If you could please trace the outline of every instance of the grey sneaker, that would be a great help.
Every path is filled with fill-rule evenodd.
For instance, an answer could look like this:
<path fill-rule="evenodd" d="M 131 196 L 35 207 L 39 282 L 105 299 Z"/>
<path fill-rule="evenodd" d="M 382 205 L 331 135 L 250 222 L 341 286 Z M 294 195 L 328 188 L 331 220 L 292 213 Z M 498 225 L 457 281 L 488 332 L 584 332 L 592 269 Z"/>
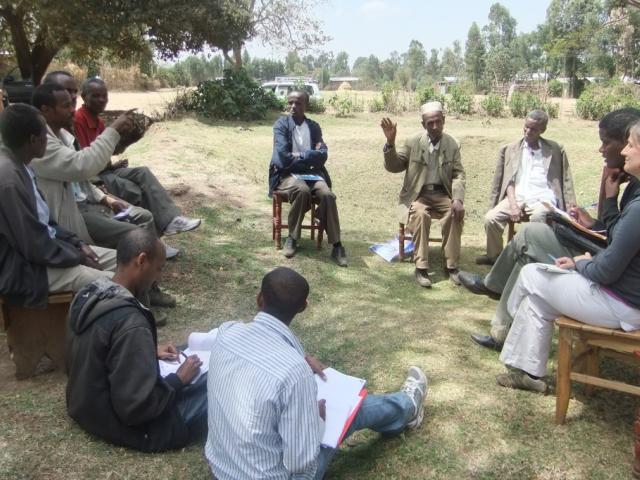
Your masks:
<path fill-rule="evenodd" d="M 180 250 L 176 248 L 172 247 L 167 244 L 163 242 L 165 249 L 166 260 L 167 259 L 171 259 L 176 257 L 180 252 Z"/>
<path fill-rule="evenodd" d="M 168 236 L 173 235 L 184 232 L 190 231 L 196 229 L 201 223 L 201 219 L 195 219 L 182 216 L 178 216 L 173 219 L 165 229 L 163 235 Z"/>
<path fill-rule="evenodd" d="M 418 284 L 422 287 L 427 288 L 431 288 L 432 283 L 429 277 L 427 269 L 419 268 L 415 268 L 414 276 Z"/>
<path fill-rule="evenodd" d="M 296 240 L 290 237 L 287 237 L 283 248 L 283 255 L 287 258 L 291 258 L 295 255 L 296 251 Z"/>
<path fill-rule="evenodd" d="M 507 373 L 497 375 L 496 380 L 499 385 L 509 388 L 527 390 L 545 394 L 546 394 L 548 386 L 543 380 L 533 378 L 523 371 L 515 368 L 510 368 Z"/>
<path fill-rule="evenodd" d="M 407 377 L 401 389 L 401 391 L 407 394 L 413 403 L 415 411 L 414 415 L 407 425 L 407 428 L 415 429 L 420 426 L 423 420 L 424 410 L 423 401 L 427 394 L 428 384 L 427 378 L 423 371 L 418 366 L 410 366 Z"/>

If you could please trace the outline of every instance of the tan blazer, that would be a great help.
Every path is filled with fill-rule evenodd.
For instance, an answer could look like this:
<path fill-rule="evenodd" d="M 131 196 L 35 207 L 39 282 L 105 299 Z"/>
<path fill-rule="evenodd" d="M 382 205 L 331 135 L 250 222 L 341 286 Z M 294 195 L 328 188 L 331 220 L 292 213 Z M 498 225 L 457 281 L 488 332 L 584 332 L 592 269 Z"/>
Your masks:
<path fill-rule="evenodd" d="M 570 204 L 575 204 L 576 200 L 571 173 L 566 153 L 563 147 L 556 142 L 540 138 L 540 143 L 545 166 L 548 172 L 547 179 L 548 186 L 554 193 L 559 202 L 559 208 L 566 211 Z M 524 138 L 500 148 L 490 199 L 490 208 L 495 207 L 506 195 L 507 186 L 515 180 L 520 165 Z"/>
<path fill-rule="evenodd" d="M 391 148 L 384 152 L 384 166 L 387 171 L 394 173 L 406 171 L 402 188 L 400 192 L 398 209 L 400 223 L 407 223 L 410 205 L 417 199 L 420 192 L 425 183 L 427 174 L 427 158 L 429 143 L 427 131 L 409 138 L 400 148 Z M 450 135 L 443 133 L 439 148 L 440 175 L 443 187 L 451 199 L 464 201 L 465 191 L 465 173 L 461 162 L 460 147 L 457 141 Z"/>
<path fill-rule="evenodd" d="M 35 172 L 38 185 L 43 194 L 50 209 L 52 219 L 62 227 L 74 233 L 85 242 L 90 244 L 94 243 L 87 230 L 84 220 L 75 200 L 71 182 L 79 182 L 89 202 L 99 203 L 105 194 L 87 184 L 88 180 L 101 172 L 110 161 L 113 152 L 120 139 L 118 132 L 112 128 L 108 128 L 88 147 L 77 152 L 73 146 L 74 138 L 67 130 L 61 129 L 59 138 L 48 126 L 47 147 L 44 157 L 33 159 L 30 165 Z"/>

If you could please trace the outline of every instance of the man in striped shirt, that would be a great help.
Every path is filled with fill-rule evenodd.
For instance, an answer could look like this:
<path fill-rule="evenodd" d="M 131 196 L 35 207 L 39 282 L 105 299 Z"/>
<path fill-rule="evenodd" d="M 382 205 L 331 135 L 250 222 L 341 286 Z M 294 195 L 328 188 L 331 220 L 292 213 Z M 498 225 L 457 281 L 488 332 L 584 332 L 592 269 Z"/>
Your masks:
<path fill-rule="evenodd" d="M 257 300 L 259 311 L 251 323 L 227 322 L 221 326 L 211 356 L 208 378 L 208 437 L 204 453 L 217 480 L 258 479 L 321 479 L 336 450 L 320 446 L 324 428 L 325 409 L 323 401 L 318 402 L 314 373 L 322 374 L 323 364 L 306 355 L 300 342 L 289 327 L 294 317 L 306 308 L 309 285 L 303 277 L 291 269 L 280 267 L 265 275 Z M 399 434 L 406 428 L 418 428 L 423 418 L 423 401 L 427 387 L 426 375 L 417 367 L 412 367 L 400 392 L 384 395 L 367 395 L 347 434 L 367 427 L 388 436 Z"/>

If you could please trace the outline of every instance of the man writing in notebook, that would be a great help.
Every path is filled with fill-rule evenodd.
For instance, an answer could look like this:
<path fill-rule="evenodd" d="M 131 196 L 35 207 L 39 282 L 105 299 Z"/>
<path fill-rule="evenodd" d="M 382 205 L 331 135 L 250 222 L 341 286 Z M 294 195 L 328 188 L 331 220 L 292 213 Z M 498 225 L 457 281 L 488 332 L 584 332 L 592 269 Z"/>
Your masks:
<path fill-rule="evenodd" d="M 120 241 L 117 251 L 117 270 L 112 280 L 98 280 L 79 292 L 71 305 L 68 322 L 66 362 L 68 381 L 66 392 L 68 414 L 86 431 L 111 443 L 147 452 L 180 448 L 206 433 L 206 376 L 189 385 L 198 373 L 202 363 L 195 354 L 183 359 L 171 344 L 158 345 L 153 313 L 135 298 L 158 280 L 165 262 L 164 248 L 153 232 L 137 229 L 130 232 Z M 182 363 L 175 373 L 163 378 L 159 375 L 158 359 L 171 360 Z"/>
<path fill-rule="evenodd" d="M 326 411 L 322 400 L 318 401 L 314 372 L 320 373 L 323 366 L 317 361 L 306 356 L 299 340 L 289 328 L 295 316 L 306 309 L 309 285 L 303 277 L 291 269 L 280 267 L 264 276 L 257 300 L 259 311 L 251 323 L 227 322 L 220 327 L 211 356 L 208 384 L 209 413 L 208 434 L 205 453 L 214 475 L 219 480 L 233 480 L 241 478 L 300 479 L 322 479 L 336 449 L 321 447 Z M 427 379 L 419 367 L 411 367 L 401 391 L 389 395 L 366 395 L 346 435 L 358 430 L 368 428 L 386 435 L 396 435 L 408 428 L 417 428 L 423 419 L 423 402 L 427 387 Z"/>
<path fill-rule="evenodd" d="M 272 158 L 269 167 L 269 196 L 275 191 L 285 196 L 291 204 L 288 219 L 289 233 L 282 252 L 289 259 L 295 255 L 305 213 L 310 210 L 312 200 L 319 202 L 318 217 L 323 228 L 327 233 L 328 242 L 333 244 L 331 258 L 340 266 L 347 267 L 346 253 L 340 238 L 340 227 L 335 195 L 331 190 L 331 180 L 325 165 L 328 155 L 327 146 L 324 142 L 319 124 L 304 116 L 309 104 L 309 94 L 303 91 L 292 91 L 288 97 L 290 115 L 281 117 L 273 126 L 274 138 Z"/>

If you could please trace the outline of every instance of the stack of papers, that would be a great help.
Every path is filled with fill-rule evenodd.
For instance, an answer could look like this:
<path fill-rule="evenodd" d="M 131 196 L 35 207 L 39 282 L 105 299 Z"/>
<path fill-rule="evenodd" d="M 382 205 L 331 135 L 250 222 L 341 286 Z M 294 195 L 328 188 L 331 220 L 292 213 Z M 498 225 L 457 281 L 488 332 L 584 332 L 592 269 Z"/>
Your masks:
<path fill-rule="evenodd" d="M 318 391 L 317 400 L 326 400 L 326 410 L 325 431 L 322 441 L 322 445 L 332 448 L 337 448 L 357 413 L 366 394 L 364 387 L 366 382 L 362 379 L 346 375 L 332 368 L 328 368 L 324 370 L 326 381 L 315 375 Z"/>
<path fill-rule="evenodd" d="M 399 259 L 399 243 L 397 235 L 396 238 L 383 243 L 373 245 L 368 249 L 373 253 L 379 255 L 387 261 L 392 262 Z M 414 249 L 414 242 L 405 240 L 404 250 L 405 256 L 410 257 Z"/>
<path fill-rule="evenodd" d="M 205 333 L 194 332 L 189 335 L 188 342 L 188 347 L 183 352 L 188 356 L 196 354 L 202 362 L 199 374 L 195 376 L 191 383 L 195 383 L 201 376 L 208 372 L 211 352 L 217 335 L 218 330 L 217 328 Z M 177 361 L 158 360 L 161 376 L 165 377 L 172 373 L 176 373 L 178 369 L 185 359 L 180 355 Z"/>

